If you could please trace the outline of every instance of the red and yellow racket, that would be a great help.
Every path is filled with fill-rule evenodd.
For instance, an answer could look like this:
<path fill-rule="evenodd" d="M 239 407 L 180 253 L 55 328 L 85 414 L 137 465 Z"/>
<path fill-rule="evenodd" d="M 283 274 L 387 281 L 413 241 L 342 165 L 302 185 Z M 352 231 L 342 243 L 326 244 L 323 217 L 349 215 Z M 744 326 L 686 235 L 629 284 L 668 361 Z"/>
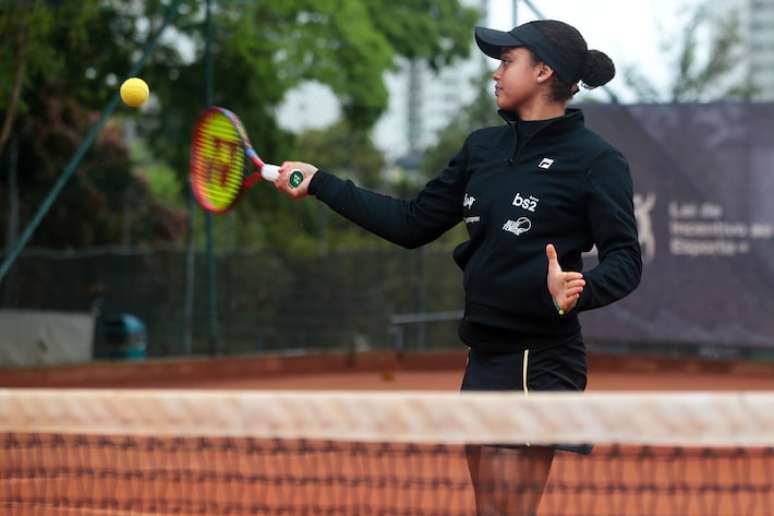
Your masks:
<path fill-rule="evenodd" d="M 190 164 L 190 179 L 195 198 L 204 209 L 214 213 L 224 213 L 233 207 L 241 195 L 261 179 L 274 182 L 279 174 L 279 166 L 265 163 L 258 155 L 251 145 L 241 122 L 235 114 L 224 108 L 213 106 L 204 111 L 197 122 L 193 136 Z M 289 179 L 290 185 L 295 188 L 304 180 L 304 174 L 298 170 L 292 170 Z M 258 171 L 251 174 L 251 161 Z"/>

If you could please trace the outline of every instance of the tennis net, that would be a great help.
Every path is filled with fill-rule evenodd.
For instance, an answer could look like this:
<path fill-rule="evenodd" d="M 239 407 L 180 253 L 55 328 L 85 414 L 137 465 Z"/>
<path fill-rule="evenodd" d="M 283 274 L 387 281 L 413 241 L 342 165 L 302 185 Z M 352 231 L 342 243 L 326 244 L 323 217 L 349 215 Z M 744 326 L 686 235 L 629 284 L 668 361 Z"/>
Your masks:
<path fill-rule="evenodd" d="M 480 445 L 493 453 L 518 454 L 524 444 L 595 444 L 589 455 L 557 450 L 538 514 L 548 515 L 774 515 L 774 394 L 764 393 L 638 393 L 536 394 L 526 397 L 511 393 L 227 391 L 0 389 L 0 507 L 2 514 L 206 514 L 475 515 L 474 496 L 465 453 Z M 522 491 L 530 487 L 518 475 L 502 475 L 491 488 Z"/>

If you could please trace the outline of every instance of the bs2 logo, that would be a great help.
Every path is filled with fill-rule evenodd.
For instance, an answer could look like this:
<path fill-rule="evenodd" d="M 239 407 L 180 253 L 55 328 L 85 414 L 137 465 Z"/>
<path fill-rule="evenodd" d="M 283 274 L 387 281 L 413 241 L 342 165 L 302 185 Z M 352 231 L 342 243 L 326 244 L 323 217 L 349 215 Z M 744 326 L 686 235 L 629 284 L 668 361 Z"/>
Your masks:
<path fill-rule="evenodd" d="M 513 201 L 513 206 L 520 207 L 530 212 L 534 213 L 539 202 L 539 199 L 533 196 L 526 197 L 522 197 L 520 193 L 517 193 Z"/>

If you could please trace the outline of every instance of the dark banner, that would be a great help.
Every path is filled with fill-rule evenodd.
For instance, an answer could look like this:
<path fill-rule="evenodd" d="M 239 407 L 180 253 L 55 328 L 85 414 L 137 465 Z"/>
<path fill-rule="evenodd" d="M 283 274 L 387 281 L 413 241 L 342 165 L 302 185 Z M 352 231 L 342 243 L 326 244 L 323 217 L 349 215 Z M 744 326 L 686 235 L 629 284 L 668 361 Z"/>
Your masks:
<path fill-rule="evenodd" d="M 712 104 L 618 106 L 598 104 L 582 106 L 589 126 L 623 152 L 630 164 L 635 187 L 635 208 L 644 263 L 643 280 L 637 291 L 622 302 L 581 316 L 587 339 L 681 346 L 705 345 L 747 348 L 774 347 L 774 103 L 720 103 Z M 586 266 L 595 264 L 591 255 Z"/>

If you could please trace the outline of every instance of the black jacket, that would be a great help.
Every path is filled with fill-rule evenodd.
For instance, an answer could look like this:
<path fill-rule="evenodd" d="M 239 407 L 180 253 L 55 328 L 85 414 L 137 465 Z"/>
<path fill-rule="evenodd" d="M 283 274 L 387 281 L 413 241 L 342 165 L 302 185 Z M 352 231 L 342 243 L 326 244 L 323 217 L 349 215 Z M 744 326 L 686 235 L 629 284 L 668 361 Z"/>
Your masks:
<path fill-rule="evenodd" d="M 642 265 L 632 201 L 633 189 L 628 165 L 621 153 L 584 126 L 582 112 L 570 108 L 565 116 L 548 121 L 522 143 L 518 141 L 517 123 L 510 114 L 502 113 L 508 124 L 474 131 L 440 176 L 429 182 L 414 200 L 400 200 L 365 190 L 320 170 L 311 181 L 309 191 L 340 214 L 381 237 L 410 249 L 432 241 L 464 219 L 471 238 L 454 249 L 454 259 L 464 272 L 466 320 L 517 332 L 531 338 L 548 341 L 580 332 L 577 312 L 603 306 L 628 295 L 639 283 Z M 554 243 L 563 270 L 582 271 L 581 254 L 596 245 L 600 264 L 583 274 L 587 283 L 575 310 L 560 317 L 547 290 L 546 243 Z"/>

